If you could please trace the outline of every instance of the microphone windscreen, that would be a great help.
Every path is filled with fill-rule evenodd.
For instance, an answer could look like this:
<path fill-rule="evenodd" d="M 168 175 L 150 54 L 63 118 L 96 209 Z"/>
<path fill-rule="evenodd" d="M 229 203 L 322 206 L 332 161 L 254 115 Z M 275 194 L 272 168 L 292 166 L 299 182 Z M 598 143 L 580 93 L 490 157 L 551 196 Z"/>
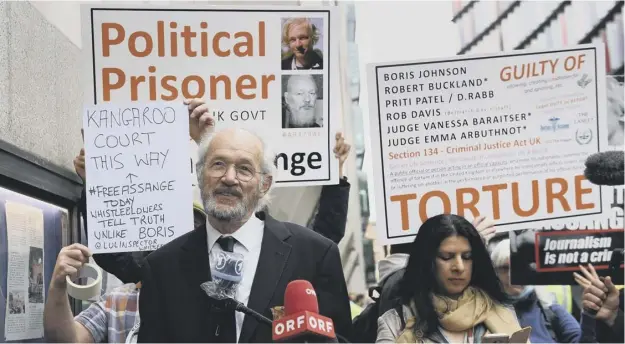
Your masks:
<path fill-rule="evenodd" d="M 596 185 L 615 186 L 624 185 L 625 181 L 624 171 L 625 157 L 625 151 L 608 151 L 604 152 L 596 153 L 588 157 L 585 163 L 586 167 L 584 174 L 586 178 L 592 183 Z"/>
<path fill-rule="evenodd" d="M 294 280 L 287 285 L 284 296 L 284 312 L 286 316 L 300 312 L 306 311 L 318 314 L 319 312 L 317 296 L 311 282 L 304 280 Z"/>

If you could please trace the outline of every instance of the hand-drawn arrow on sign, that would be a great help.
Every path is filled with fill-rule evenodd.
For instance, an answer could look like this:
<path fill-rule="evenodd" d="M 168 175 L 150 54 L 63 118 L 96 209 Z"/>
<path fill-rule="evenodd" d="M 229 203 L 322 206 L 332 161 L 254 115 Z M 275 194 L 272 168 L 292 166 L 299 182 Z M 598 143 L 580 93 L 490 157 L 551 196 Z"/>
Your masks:
<path fill-rule="evenodd" d="M 129 179 L 129 182 L 132 183 L 132 177 L 136 177 L 134 178 L 138 177 L 138 176 L 131 173 L 129 173 L 126 178 Z"/>

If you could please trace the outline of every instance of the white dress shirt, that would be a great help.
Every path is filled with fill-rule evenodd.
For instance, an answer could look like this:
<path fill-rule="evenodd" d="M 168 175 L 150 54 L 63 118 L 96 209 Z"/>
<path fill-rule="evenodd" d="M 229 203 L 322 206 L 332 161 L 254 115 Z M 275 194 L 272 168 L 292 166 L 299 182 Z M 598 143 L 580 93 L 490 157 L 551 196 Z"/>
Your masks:
<path fill-rule="evenodd" d="M 241 254 L 244 258 L 242 278 L 236 289 L 236 300 L 246 305 L 248 303 L 256 270 L 258 264 L 264 230 L 264 221 L 260 220 L 254 214 L 248 221 L 232 235 L 236 240 L 233 250 L 234 253 Z M 216 257 L 219 252 L 223 252 L 221 246 L 215 243 L 223 235 L 212 227 L 208 221 L 206 221 L 207 235 L 207 244 L 209 257 Z M 245 315 L 240 312 L 235 312 L 236 323 L 237 343 L 239 339 Z"/>
<path fill-rule="evenodd" d="M 293 56 L 291 66 L 292 70 L 298 70 L 298 69 L 303 67 L 304 66 L 300 64 L 295 57 L 296 56 Z"/>

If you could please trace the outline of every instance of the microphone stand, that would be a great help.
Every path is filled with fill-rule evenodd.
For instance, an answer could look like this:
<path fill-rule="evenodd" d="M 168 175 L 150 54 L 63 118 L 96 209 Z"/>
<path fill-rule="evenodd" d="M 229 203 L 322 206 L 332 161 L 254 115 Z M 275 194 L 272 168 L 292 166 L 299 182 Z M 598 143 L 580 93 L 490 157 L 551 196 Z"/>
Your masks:
<path fill-rule="evenodd" d="M 266 325 L 272 326 L 272 321 L 266 317 L 250 308 L 244 305 L 236 300 L 231 298 L 228 298 L 223 300 L 226 309 L 231 309 L 243 313 L 252 317 L 261 323 L 268 324 Z"/>
<path fill-rule="evenodd" d="M 264 323 L 270 326 L 272 326 L 272 321 L 266 317 L 259 313 L 248 307 L 246 307 L 240 303 L 238 303 L 235 308 L 235 312 L 236 311 L 243 313 L 252 317 L 261 323 Z"/>

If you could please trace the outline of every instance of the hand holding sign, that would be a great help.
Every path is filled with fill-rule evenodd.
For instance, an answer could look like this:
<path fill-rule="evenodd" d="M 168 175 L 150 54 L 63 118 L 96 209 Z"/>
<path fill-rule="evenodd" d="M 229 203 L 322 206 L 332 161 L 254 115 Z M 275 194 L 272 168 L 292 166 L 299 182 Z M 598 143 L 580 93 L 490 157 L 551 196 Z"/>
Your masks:
<path fill-rule="evenodd" d="M 579 273 L 574 273 L 574 277 L 579 285 L 584 287 L 583 302 L 584 310 L 591 313 L 596 313 L 595 317 L 599 320 L 606 322 L 610 327 L 614 322 L 617 315 L 619 304 L 619 292 L 611 281 L 611 277 L 599 277 L 593 266 L 589 263 L 588 269 L 580 265 L 580 269 L 585 277 L 582 277 Z"/>
<path fill-rule="evenodd" d="M 589 286 L 594 285 L 601 290 L 606 293 L 608 292 L 607 288 L 600 280 L 600 278 L 597 273 L 592 264 L 588 264 L 588 269 L 583 266 L 584 265 L 579 265 L 580 270 L 585 277 L 575 272 L 573 275 L 576 281 L 580 286 L 585 288 Z"/>
<path fill-rule="evenodd" d="M 343 166 L 348 156 L 351 146 L 346 143 L 342 133 L 338 131 L 335 136 L 336 142 L 335 147 L 333 151 L 335 155 L 339 162 L 339 177 L 343 177 Z"/>
<path fill-rule="evenodd" d="M 203 99 L 195 98 L 197 99 L 188 99 L 184 100 L 184 104 L 188 106 L 189 114 L 189 130 L 191 138 L 197 143 L 199 144 L 203 134 L 207 132 L 214 132 L 215 120 L 213 116 L 209 111 L 208 107 L 205 103 Z"/>
<path fill-rule="evenodd" d="M 496 230 L 495 223 L 492 219 L 485 216 L 478 216 L 473 222 L 473 224 L 476 229 L 486 244 L 495 236 Z"/>
<path fill-rule="evenodd" d="M 190 113 L 188 107 L 180 103 L 104 104 L 86 107 L 84 119 L 85 140 L 84 157 L 79 156 L 76 160 L 77 173 L 84 162 L 91 176 L 85 183 L 89 208 L 87 216 L 89 248 L 95 253 L 104 253 L 154 250 L 193 228 L 193 218 L 191 210 L 192 192 L 188 169 L 188 126 L 200 133 L 203 127 L 200 123 L 205 107 L 201 101 L 195 101 Z M 190 119 L 195 125 L 189 125 Z M 203 123 L 210 122 L 204 119 Z"/>
<path fill-rule="evenodd" d="M 86 179 L 85 162 L 85 152 L 83 147 L 73 161 L 75 169 L 76 172 L 83 181 L 83 183 Z"/>
<path fill-rule="evenodd" d="M 84 148 L 82 148 L 79 153 L 75 158 L 73 162 L 74 164 L 75 170 L 76 172 L 83 181 L 84 182 L 86 177 L 85 164 L 85 155 Z M 84 145 L 84 129 L 81 129 L 81 134 Z"/>

